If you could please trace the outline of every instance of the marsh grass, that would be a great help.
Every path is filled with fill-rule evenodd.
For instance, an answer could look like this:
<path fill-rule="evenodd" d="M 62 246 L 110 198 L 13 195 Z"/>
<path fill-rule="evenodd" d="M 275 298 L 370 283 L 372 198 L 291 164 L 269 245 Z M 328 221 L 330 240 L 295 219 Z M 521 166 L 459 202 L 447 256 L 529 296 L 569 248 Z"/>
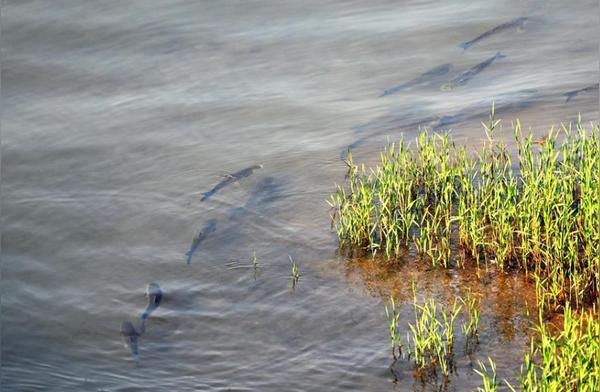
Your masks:
<path fill-rule="evenodd" d="M 401 140 L 396 144 L 390 144 L 380 155 L 380 164 L 370 169 L 355 164 L 350 153 L 347 162 L 349 169 L 346 183 L 330 196 L 329 202 L 332 207 L 332 220 L 342 248 L 365 249 L 373 254 L 382 253 L 389 259 L 397 258 L 413 245 L 419 257 L 437 267 L 464 267 L 465 262 L 486 266 L 493 264 L 504 270 L 520 269 L 535 276 L 543 290 L 543 301 L 558 310 L 567 302 L 576 307 L 600 302 L 600 129 L 597 125 L 588 130 L 580 124 L 551 130 L 546 138 L 534 142 L 532 134 L 524 135 L 518 120 L 513 128 L 519 157 L 514 164 L 506 144 L 496 136 L 500 123 L 494 116 L 493 107 L 488 122 L 484 128 L 486 139 L 476 157 L 468 155 L 465 148 L 456 146 L 447 132 L 430 134 L 426 129 L 420 133 L 413 147 Z"/>
<path fill-rule="evenodd" d="M 380 164 L 370 169 L 355 164 L 349 150 L 347 180 L 330 197 L 332 225 L 336 230 L 341 248 L 384 254 L 388 260 L 399 259 L 413 247 L 418 256 L 433 267 L 464 268 L 467 264 L 486 268 L 491 265 L 504 271 L 521 270 L 535 279 L 539 315 L 529 351 L 525 354 L 519 381 L 523 391 L 600 391 L 600 321 L 598 315 L 600 298 L 600 125 L 592 125 L 587 128 L 580 123 L 551 129 L 546 137 L 534 141 L 531 133 L 524 135 L 518 120 L 513 129 L 516 142 L 516 155 L 512 157 L 506 143 L 497 137 L 501 122 L 495 118 L 493 106 L 488 121 L 484 126 L 486 139 L 476 155 L 467 154 L 465 147 L 456 146 L 447 132 L 432 134 L 425 130 L 420 132 L 414 145 L 406 144 L 401 138 L 398 144 L 390 144 L 380 155 Z M 406 347 L 405 357 L 413 360 L 419 376 L 424 378 L 442 375 L 445 385 L 452 370 L 454 354 L 454 322 L 460 309 L 455 300 L 453 308 L 439 307 L 432 298 L 419 305 L 414 295 L 415 323 L 409 323 L 406 346 L 402 346 L 396 304 L 392 301 L 390 311 L 386 308 L 393 355 L 403 357 L 399 347 Z M 461 302 L 466 314 L 462 328 L 467 340 L 467 354 L 478 344 L 480 311 L 478 301 L 469 293 Z M 482 378 L 482 391 L 496 391 L 499 387 L 493 361 L 488 357 L 489 369 L 480 361 L 477 372 Z M 547 314 L 562 311 L 562 325 L 556 329 L 546 324 Z M 508 389 L 515 389 L 505 381 Z"/>
<path fill-rule="evenodd" d="M 400 315 L 397 308 L 393 297 L 390 297 L 390 306 L 385 305 L 385 311 L 388 322 L 389 333 L 391 341 L 392 355 L 395 361 L 402 354 L 402 350 L 401 331 L 399 327 L 399 321 Z M 399 352 L 397 357 L 396 352 Z"/>
<path fill-rule="evenodd" d="M 415 321 L 408 324 L 407 342 L 405 359 L 414 361 L 417 377 L 426 380 L 440 376 L 445 385 L 454 369 L 454 347 L 455 337 L 454 330 L 455 322 L 462 308 L 457 298 L 451 307 L 438 306 L 432 298 L 421 304 L 417 301 L 416 292 L 416 282 L 413 281 L 413 302 Z M 390 297 L 390 307 L 385 307 L 394 361 L 403 357 L 403 346 L 399 321 L 399 315 L 394 300 Z"/>
<path fill-rule="evenodd" d="M 496 366 L 492 359 L 489 356 L 488 359 L 490 368 L 489 372 L 486 366 L 482 361 L 478 361 L 479 369 L 480 370 L 474 369 L 475 372 L 481 376 L 483 385 L 476 390 L 479 392 L 496 392 L 498 388 L 498 384 L 496 372 Z"/>
<path fill-rule="evenodd" d="M 552 330 L 544 323 L 542 311 L 539 312 L 539 323 L 535 328 L 536 336 L 532 338 L 529 352 L 525 354 L 521 370 L 520 383 L 523 390 L 540 392 L 553 391 L 575 391 L 590 392 L 600 390 L 600 323 L 597 312 L 593 308 L 576 315 L 570 304 L 565 304 L 562 325 L 557 332 Z"/>
<path fill-rule="evenodd" d="M 463 322 L 462 329 L 466 337 L 466 352 L 469 353 L 473 352 L 478 343 L 479 327 L 480 314 L 479 305 L 479 300 L 475 298 L 470 290 L 467 293 L 466 298 L 460 300 L 466 308 L 468 318 Z"/>

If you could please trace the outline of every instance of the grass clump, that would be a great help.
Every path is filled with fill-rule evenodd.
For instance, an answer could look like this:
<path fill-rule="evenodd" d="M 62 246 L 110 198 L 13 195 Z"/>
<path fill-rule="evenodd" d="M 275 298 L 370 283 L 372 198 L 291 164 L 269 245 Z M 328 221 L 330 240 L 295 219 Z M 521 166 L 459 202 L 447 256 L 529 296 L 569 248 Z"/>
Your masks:
<path fill-rule="evenodd" d="M 390 307 L 385 306 L 385 311 L 388 322 L 388 325 L 391 342 L 392 355 L 395 361 L 402 354 L 402 343 L 400 334 L 399 321 L 400 315 L 397 308 L 393 297 L 390 297 Z M 396 355 L 396 351 L 398 352 L 398 356 Z"/>
<path fill-rule="evenodd" d="M 402 140 L 397 144 L 391 144 L 381 153 L 379 165 L 371 169 L 354 165 L 349 154 L 349 174 L 345 186 L 339 186 L 329 201 L 334 210 L 332 219 L 342 247 L 366 249 L 372 253 L 383 252 L 388 259 L 399 257 L 407 248 L 414 246 L 420 256 L 434 266 L 463 266 L 464 260 L 495 265 L 503 269 L 520 269 L 534 274 L 543 288 L 544 300 L 556 309 L 568 302 L 577 307 L 600 302 L 600 139 L 600 127 L 585 128 L 580 124 L 550 131 L 546 138 L 535 142 L 532 135 L 523 135 L 519 121 L 514 128 L 518 159 L 514 164 L 506 144 L 495 136 L 500 125 L 492 111 L 485 129 L 487 139 L 476 157 L 467 156 L 465 148 L 456 146 L 448 133 L 420 132 L 414 149 Z M 459 252 L 466 257 L 456 257 Z"/>
<path fill-rule="evenodd" d="M 418 303 L 416 296 L 416 282 L 413 281 L 413 302 L 415 318 L 414 323 L 407 324 L 410 331 L 407 335 L 406 359 L 413 359 L 417 375 L 424 380 L 441 374 L 445 383 L 453 370 L 454 344 L 455 339 L 454 330 L 455 322 L 462 308 L 458 304 L 459 300 L 455 300 L 451 308 L 437 305 L 434 300 L 430 299 L 422 304 Z M 392 351 L 394 359 L 402 358 L 402 343 L 399 322 L 399 314 L 396 308 L 393 298 L 390 299 L 390 308 L 385 307 L 392 346 Z M 398 352 L 398 358 L 396 354 L 396 348 Z"/>
<path fill-rule="evenodd" d="M 591 310 L 585 312 L 579 316 L 575 315 L 568 303 L 564 308 L 562 327 L 557 333 L 550 331 L 543 321 L 541 311 L 539 324 L 536 328 L 537 337 L 532 339 L 530 351 L 525 354 L 520 379 L 521 388 L 525 391 L 545 392 L 550 391 L 564 392 L 571 391 L 591 392 L 600 390 L 600 321 L 597 314 Z"/>
<path fill-rule="evenodd" d="M 492 359 L 488 357 L 488 361 L 490 366 L 490 371 L 488 374 L 488 370 L 484 363 L 478 360 L 479 370 L 475 369 L 475 372 L 481 376 L 483 385 L 477 389 L 477 392 L 496 392 L 498 388 L 498 384 L 496 372 L 496 366 Z"/>
<path fill-rule="evenodd" d="M 470 290 L 469 290 L 465 299 L 460 299 L 467 311 L 468 319 L 462 324 L 462 329 L 466 337 L 466 351 L 471 352 L 478 342 L 479 326 L 480 315 L 479 304 L 479 300 L 474 297 Z"/>

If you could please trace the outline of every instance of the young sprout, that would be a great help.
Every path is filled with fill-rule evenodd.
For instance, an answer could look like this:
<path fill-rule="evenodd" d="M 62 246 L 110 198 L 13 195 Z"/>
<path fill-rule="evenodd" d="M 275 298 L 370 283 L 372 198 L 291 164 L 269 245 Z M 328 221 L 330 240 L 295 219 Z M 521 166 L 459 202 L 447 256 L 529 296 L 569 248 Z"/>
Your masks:
<path fill-rule="evenodd" d="M 394 298 L 390 295 L 390 309 L 386 304 L 385 311 L 388 322 L 388 326 L 391 342 L 392 355 L 395 361 L 398 357 L 396 355 L 396 348 L 398 352 L 398 356 L 402 356 L 402 345 L 399 324 L 399 318 L 400 316 L 395 305 Z"/>
<path fill-rule="evenodd" d="M 260 267 L 256 253 L 255 249 L 253 249 L 252 252 L 251 260 L 254 272 L 254 278 L 256 281 L 258 271 Z"/>
<path fill-rule="evenodd" d="M 292 258 L 291 255 L 288 255 L 289 259 L 291 263 L 290 270 L 290 276 L 292 280 L 292 289 L 296 289 L 295 288 L 299 280 L 301 275 L 299 272 L 297 264 Z"/>
<path fill-rule="evenodd" d="M 489 374 L 484 362 L 478 361 L 479 366 L 479 370 L 475 369 L 474 371 L 481 376 L 482 380 L 483 386 L 477 389 L 478 392 L 496 392 L 498 387 L 496 371 L 496 366 L 490 357 L 488 357 L 489 365 L 490 363 L 491 375 Z"/>

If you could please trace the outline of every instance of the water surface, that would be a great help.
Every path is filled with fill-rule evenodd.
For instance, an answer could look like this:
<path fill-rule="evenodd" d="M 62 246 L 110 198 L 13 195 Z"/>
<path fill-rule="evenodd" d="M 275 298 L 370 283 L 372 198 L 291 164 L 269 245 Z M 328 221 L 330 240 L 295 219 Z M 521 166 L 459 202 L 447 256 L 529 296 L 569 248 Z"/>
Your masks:
<path fill-rule="evenodd" d="M 471 361 L 492 355 L 501 377 L 513 378 L 528 341 L 527 303 L 531 302 L 532 288 L 522 276 L 431 271 L 409 259 L 390 268 L 379 260 L 348 258 L 338 253 L 336 236 L 330 230 L 326 198 L 346 172 L 339 154 L 349 145 L 356 144 L 355 159 L 372 161 L 388 137 L 413 139 L 419 126 L 450 128 L 457 141 L 476 147 L 483 138 L 480 122 L 485 119 L 492 99 L 505 122 L 504 132 L 510 139 L 509 123 L 518 117 L 539 136 L 552 125 L 582 116 L 584 121 L 598 120 L 598 91 L 583 93 L 566 102 L 565 93 L 598 83 L 598 1 L 406 2 L 314 1 L 303 2 L 121 1 L 46 1 L 4 1 L 2 13 L 2 389 L 20 391 L 228 390 L 232 391 L 385 390 L 434 390 L 414 380 L 409 363 L 395 365 L 398 381 L 394 384 L 383 305 L 391 293 L 398 298 L 405 323 L 412 317 L 410 277 L 418 278 L 420 299 L 431 295 L 444 304 L 470 286 L 482 299 L 482 337 L 474 358 L 462 354 L 448 390 L 469 390 L 479 385 Z M 145 307 L 144 288 L 154 280 L 163 288 L 163 303 L 150 317 L 140 341 L 141 366 L 136 367 L 118 332 L 122 320 L 137 321 Z M 505 55 L 463 85 L 441 92 L 441 85 L 500 51 Z M 381 98 L 385 90 L 413 79 L 446 62 L 453 65 L 448 74 Z M 531 20 L 522 30 L 504 30 L 463 51 L 458 45 L 519 16 Z M 203 203 L 199 199 L 227 175 L 259 163 L 265 167 L 221 190 Z M 186 254 L 197 234 L 213 218 L 217 223 L 186 265 Z M 288 254 L 298 262 L 302 278 L 292 292 Z M 231 268 L 249 264 L 254 249 L 261 268 Z"/>

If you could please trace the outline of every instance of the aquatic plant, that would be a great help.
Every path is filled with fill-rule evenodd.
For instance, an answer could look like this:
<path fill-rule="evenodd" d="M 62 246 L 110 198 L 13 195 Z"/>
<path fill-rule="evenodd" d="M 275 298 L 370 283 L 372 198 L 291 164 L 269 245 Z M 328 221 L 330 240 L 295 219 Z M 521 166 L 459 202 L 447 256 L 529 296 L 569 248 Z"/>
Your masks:
<path fill-rule="evenodd" d="M 419 375 L 425 378 L 432 375 L 437 375 L 438 367 L 445 381 L 448 378 L 453 368 L 454 323 L 462 308 L 456 299 L 451 308 L 439 307 L 432 298 L 421 304 L 417 303 L 416 292 L 416 285 L 413 280 L 413 303 L 415 315 L 415 323 L 409 323 L 410 332 L 407 337 L 408 343 L 408 357 L 412 357 Z"/>
<path fill-rule="evenodd" d="M 349 153 L 347 163 L 350 168 L 347 181 L 330 196 L 329 203 L 332 207 L 332 220 L 342 248 L 361 248 L 376 254 L 381 251 L 389 260 L 398 257 L 413 245 L 418 255 L 433 266 L 450 267 L 464 267 L 465 262 L 497 266 L 501 269 L 520 269 L 536 277 L 543 288 L 545 302 L 557 310 L 567 302 L 577 307 L 594 303 L 600 305 L 600 156 L 600 128 L 597 124 L 588 129 L 579 123 L 551 130 L 544 139 L 535 142 L 531 134 L 523 135 L 519 121 L 515 122 L 514 133 L 517 147 L 518 165 L 514 164 L 507 145 L 496 136 L 500 125 L 492 110 L 484 131 L 486 138 L 477 156 L 467 155 L 465 148 L 456 146 L 447 132 L 430 134 L 427 130 L 421 131 L 413 148 L 402 140 L 388 145 L 380 155 L 380 164 L 370 169 L 354 164 Z M 457 257 L 457 251 L 464 254 L 463 258 Z"/>
<path fill-rule="evenodd" d="M 531 338 L 529 351 L 525 353 L 519 379 L 521 390 L 527 392 L 568 392 L 573 391 L 590 392 L 600 390 L 600 320 L 595 309 L 588 310 L 578 316 L 574 312 L 570 305 L 565 304 L 562 325 L 558 330 L 551 330 L 544 321 L 542 309 L 538 312 L 539 320 L 535 328 L 536 336 Z M 492 372 L 490 377 L 484 364 L 479 362 L 480 370 L 475 370 L 482 378 L 483 385 L 477 391 L 495 391 L 498 386 L 494 362 L 488 357 Z M 508 388 L 513 392 L 517 389 L 505 380 L 504 381 Z"/>
<path fill-rule="evenodd" d="M 392 354 L 394 359 L 397 359 L 396 351 L 398 352 L 398 356 L 402 356 L 402 344 L 401 340 L 399 324 L 399 320 L 400 314 L 398 313 L 396 305 L 393 297 L 390 297 L 390 305 L 389 310 L 387 304 L 385 307 L 385 311 L 388 322 L 389 334 L 390 334 Z"/>
<path fill-rule="evenodd" d="M 288 255 L 289 259 L 291 263 L 290 268 L 290 277 L 292 281 L 292 289 L 295 289 L 295 287 L 299 280 L 301 275 L 298 269 L 297 263 L 292 259 L 291 255 Z"/>
<path fill-rule="evenodd" d="M 256 250 L 254 249 L 253 248 L 252 253 L 251 260 L 253 268 L 254 274 L 254 279 L 256 280 L 260 266 L 256 253 Z"/>
<path fill-rule="evenodd" d="M 469 351 L 472 345 L 477 342 L 479 329 L 480 310 L 479 309 L 479 300 L 475 298 L 470 290 L 466 292 L 467 294 L 466 298 L 459 300 L 464 304 L 467 311 L 468 320 L 462 324 L 462 329 L 465 334 L 467 338 L 467 351 Z"/>
<path fill-rule="evenodd" d="M 535 329 L 537 336 L 531 339 L 530 351 L 525 354 L 521 370 L 520 383 L 523 390 L 540 392 L 553 391 L 600 391 L 600 320 L 594 308 L 577 317 L 569 304 L 565 304 L 562 325 L 558 333 L 551 331 L 543 320 L 542 311 L 539 315 L 539 323 Z"/>
<path fill-rule="evenodd" d="M 492 359 L 488 356 L 488 361 L 490 366 L 491 374 L 488 374 L 488 371 L 484 363 L 478 360 L 479 370 L 475 369 L 473 370 L 481 376 L 483 386 L 477 389 L 478 392 L 493 392 L 497 391 L 498 385 L 496 371 L 496 366 Z"/>

